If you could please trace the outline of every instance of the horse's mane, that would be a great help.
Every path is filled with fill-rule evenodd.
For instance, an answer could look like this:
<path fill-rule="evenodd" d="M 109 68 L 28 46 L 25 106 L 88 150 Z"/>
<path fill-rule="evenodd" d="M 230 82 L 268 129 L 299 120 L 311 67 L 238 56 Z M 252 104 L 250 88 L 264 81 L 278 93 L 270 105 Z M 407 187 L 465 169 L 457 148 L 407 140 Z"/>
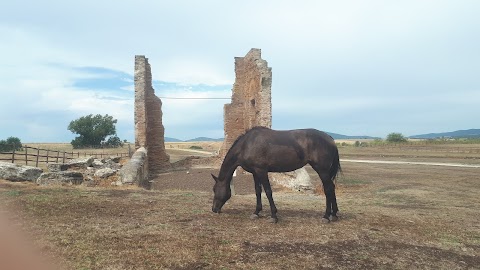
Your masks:
<path fill-rule="evenodd" d="M 246 132 L 237 137 L 237 138 L 232 145 L 227 153 L 244 137 L 247 133 L 254 130 L 269 129 L 269 128 L 262 126 L 256 126 L 252 128 L 247 130 Z"/>

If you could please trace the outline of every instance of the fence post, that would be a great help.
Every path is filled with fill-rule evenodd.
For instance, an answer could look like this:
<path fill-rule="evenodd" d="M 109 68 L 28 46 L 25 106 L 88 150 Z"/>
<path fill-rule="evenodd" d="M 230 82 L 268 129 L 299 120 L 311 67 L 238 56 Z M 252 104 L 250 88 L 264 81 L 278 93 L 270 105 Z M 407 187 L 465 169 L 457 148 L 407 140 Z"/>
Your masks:
<path fill-rule="evenodd" d="M 27 156 L 28 152 L 28 147 L 25 147 L 25 165 L 28 165 L 28 160 Z"/>
<path fill-rule="evenodd" d="M 40 150 L 38 147 L 37 149 L 36 163 L 36 167 L 38 167 L 39 159 L 39 154 Z"/>
<path fill-rule="evenodd" d="M 12 154 L 12 163 L 14 163 L 15 159 L 15 149 L 14 147 Z"/>
<path fill-rule="evenodd" d="M 131 146 L 132 145 L 128 144 L 128 156 L 131 157 L 132 156 L 131 151 Z"/>
<path fill-rule="evenodd" d="M 48 164 L 49 154 L 49 149 L 47 149 L 46 158 L 46 164 Z"/>
<path fill-rule="evenodd" d="M 63 152 L 63 163 L 65 163 L 65 156 L 66 152 Z"/>
<path fill-rule="evenodd" d="M 56 163 L 58 163 L 59 155 L 60 151 L 56 151 L 57 153 L 56 159 Z"/>

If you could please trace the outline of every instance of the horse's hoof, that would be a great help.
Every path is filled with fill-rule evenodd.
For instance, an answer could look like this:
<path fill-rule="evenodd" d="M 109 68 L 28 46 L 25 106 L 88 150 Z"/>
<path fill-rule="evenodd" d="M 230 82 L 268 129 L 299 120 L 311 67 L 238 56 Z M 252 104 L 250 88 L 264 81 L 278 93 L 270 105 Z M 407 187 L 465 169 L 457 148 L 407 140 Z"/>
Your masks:
<path fill-rule="evenodd" d="M 331 221 L 327 218 L 323 217 L 322 219 L 322 223 L 326 224 L 330 222 Z"/>
<path fill-rule="evenodd" d="M 254 220 L 259 218 L 259 215 L 257 214 L 252 214 L 250 217 L 250 219 Z"/>
<path fill-rule="evenodd" d="M 278 218 L 274 217 L 271 217 L 269 220 L 270 223 L 278 223 Z"/>
<path fill-rule="evenodd" d="M 340 219 L 336 216 L 331 216 L 330 221 L 335 222 L 339 220 Z"/>

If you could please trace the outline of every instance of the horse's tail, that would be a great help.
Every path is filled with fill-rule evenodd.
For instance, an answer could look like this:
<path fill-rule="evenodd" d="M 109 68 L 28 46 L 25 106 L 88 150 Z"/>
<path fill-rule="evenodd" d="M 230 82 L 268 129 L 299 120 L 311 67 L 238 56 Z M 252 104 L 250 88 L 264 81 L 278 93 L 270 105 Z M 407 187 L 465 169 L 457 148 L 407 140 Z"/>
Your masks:
<path fill-rule="evenodd" d="M 330 168 L 329 175 L 332 182 L 335 181 L 339 173 L 343 172 L 342 171 L 339 157 L 338 149 L 335 145 L 334 152 L 333 161 L 331 166 Z"/>

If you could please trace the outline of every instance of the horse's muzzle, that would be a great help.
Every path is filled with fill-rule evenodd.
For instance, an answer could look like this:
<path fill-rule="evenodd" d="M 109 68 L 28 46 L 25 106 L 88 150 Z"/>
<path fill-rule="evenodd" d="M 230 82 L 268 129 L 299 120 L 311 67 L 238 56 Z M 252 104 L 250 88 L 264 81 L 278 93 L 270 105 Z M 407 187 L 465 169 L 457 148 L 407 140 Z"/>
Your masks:
<path fill-rule="evenodd" d="M 220 209 L 215 207 L 212 207 L 212 211 L 215 213 L 220 213 Z"/>

